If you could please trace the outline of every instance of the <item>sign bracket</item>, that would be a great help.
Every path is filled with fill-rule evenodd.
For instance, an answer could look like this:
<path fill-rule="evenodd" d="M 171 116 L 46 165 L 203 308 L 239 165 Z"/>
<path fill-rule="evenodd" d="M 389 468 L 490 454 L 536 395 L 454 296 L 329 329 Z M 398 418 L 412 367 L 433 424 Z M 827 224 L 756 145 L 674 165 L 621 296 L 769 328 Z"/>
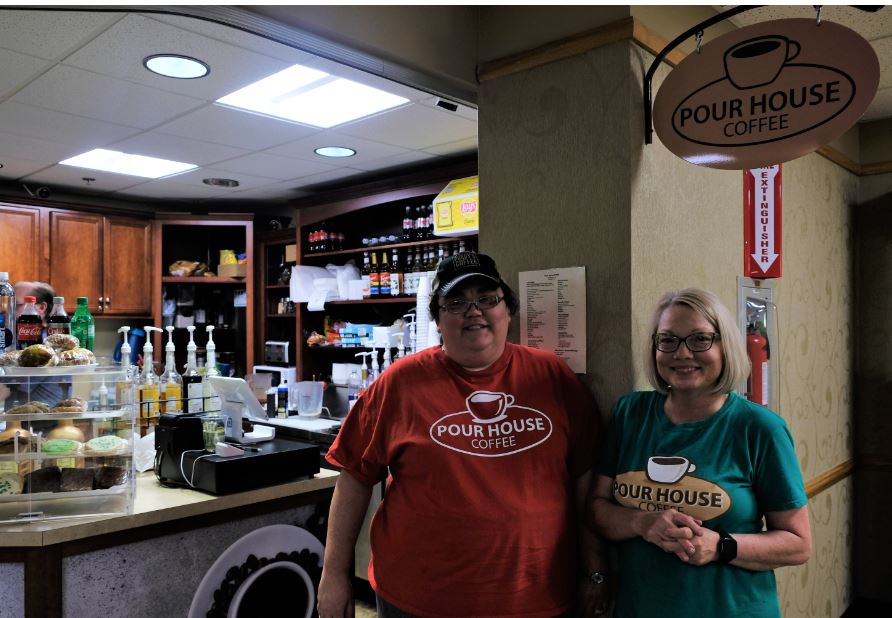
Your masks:
<path fill-rule="evenodd" d="M 765 5 L 747 5 L 732 8 L 703 21 L 687 30 L 664 47 L 657 55 L 645 74 L 643 88 L 645 144 L 651 144 L 653 136 L 652 109 L 652 80 L 657 69 L 668 54 L 684 41 L 709 27 L 741 13 L 764 6 Z M 871 6 L 857 5 L 849 5 L 853 8 L 868 12 L 875 12 L 882 8 L 882 5 Z M 818 12 L 818 19 L 820 24 L 820 12 Z"/>

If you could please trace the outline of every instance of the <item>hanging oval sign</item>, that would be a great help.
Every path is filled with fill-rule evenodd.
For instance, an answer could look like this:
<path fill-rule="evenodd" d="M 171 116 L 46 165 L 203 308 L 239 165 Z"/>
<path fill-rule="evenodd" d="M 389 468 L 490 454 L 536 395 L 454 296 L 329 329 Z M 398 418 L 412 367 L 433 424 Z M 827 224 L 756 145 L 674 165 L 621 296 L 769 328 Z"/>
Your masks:
<path fill-rule="evenodd" d="M 654 127 L 663 144 L 676 155 L 694 164 L 723 169 L 749 169 L 773 165 L 800 157 L 837 138 L 857 122 L 874 98 L 879 83 L 879 62 L 871 45 L 857 33 L 838 24 L 807 19 L 786 19 L 756 24 L 719 37 L 688 56 L 669 74 L 658 91 L 654 105 Z"/>

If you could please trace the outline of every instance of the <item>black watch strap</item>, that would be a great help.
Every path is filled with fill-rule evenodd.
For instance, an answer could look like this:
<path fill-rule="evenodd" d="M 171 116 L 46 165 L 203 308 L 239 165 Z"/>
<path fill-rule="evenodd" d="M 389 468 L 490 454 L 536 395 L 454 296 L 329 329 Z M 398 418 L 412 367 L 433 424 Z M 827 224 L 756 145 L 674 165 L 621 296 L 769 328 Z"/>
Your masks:
<path fill-rule="evenodd" d="M 595 585 L 599 585 L 605 582 L 606 578 L 606 573 L 599 570 L 595 570 L 591 572 L 586 571 L 582 571 L 582 575 L 587 578 L 590 583 Z"/>
<path fill-rule="evenodd" d="M 737 542 L 730 534 L 723 530 L 719 530 L 718 532 L 720 536 L 717 550 L 719 562 L 726 564 L 736 559 L 738 549 Z"/>

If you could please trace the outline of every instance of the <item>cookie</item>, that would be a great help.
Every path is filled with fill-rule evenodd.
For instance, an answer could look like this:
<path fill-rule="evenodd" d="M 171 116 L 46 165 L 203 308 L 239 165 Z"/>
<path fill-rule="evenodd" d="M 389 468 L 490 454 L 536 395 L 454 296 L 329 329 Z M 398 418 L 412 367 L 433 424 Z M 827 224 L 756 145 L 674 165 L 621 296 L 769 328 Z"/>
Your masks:
<path fill-rule="evenodd" d="M 48 413 L 50 409 L 48 405 L 44 403 L 36 401 L 18 405 L 6 410 L 6 414 L 44 414 Z"/>
<path fill-rule="evenodd" d="M 125 440 L 115 435 L 105 435 L 99 437 L 93 438 L 86 442 L 85 447 L 85 453 L 97 455 L 112 454 L 122 450 L 126 444 Z"/>
<path fill-rule="evenodd" d="M 51 439 L 45 441 L 41 446 L 41 452 L 50 455 L 58 455 L 71 454 L 77 452 L 83 444 L 74 440 L 66 439 Z"/>
<path fill-rule="evenodd" d="M 22 478 L 17 474 L 4 474 L 0 476 L 0 495 L 5 495 L 20 494 L 22 491 Z"/>

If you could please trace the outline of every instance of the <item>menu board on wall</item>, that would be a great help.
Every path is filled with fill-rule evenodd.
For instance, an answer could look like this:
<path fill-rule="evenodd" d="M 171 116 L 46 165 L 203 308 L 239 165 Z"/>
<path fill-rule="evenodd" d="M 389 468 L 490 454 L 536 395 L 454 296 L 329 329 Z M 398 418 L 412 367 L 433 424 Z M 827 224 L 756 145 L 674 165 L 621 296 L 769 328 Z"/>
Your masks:
<path fill-rule="evenodd" d="M 586 296 L 584 267 L 565 268 L 519 272 L 521 344 L 535 348 L 552 351 L 568 363 L 575 373 L 586 373 Z"/>

